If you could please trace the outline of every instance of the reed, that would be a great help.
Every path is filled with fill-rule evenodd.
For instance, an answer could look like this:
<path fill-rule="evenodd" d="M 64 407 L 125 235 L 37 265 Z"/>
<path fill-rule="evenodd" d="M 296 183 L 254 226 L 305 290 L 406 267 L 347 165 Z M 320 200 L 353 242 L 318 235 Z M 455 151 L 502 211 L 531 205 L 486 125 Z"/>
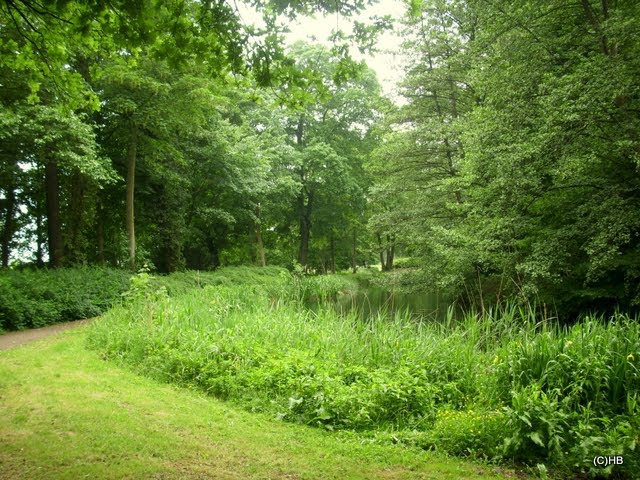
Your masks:
<path fill-rule="evenodd" d="M 128 303 L 112 310 L 92 326 L 88 343 L 110 357 L 133 365 L 140 371 L 167 381 L 196 386 L 216 396 L 237 402 L 252 410 L 269 412 L 281 419 L 315 425 L 328 429 L 346 429 L 364 432 L 395 432 L 392 437 L 457 454 L 478 455 L 498 461 L 511 459 L 534 464 L 545 463 L 587 472 L 594 454 L 605 451 L 622 452 L 629 456 L 628 471 L 638 465 L 633 452 L 638 441 L 640 330 L 638 320 L 619 314 L 612 318 L 588 317 L 571 327 L 560 327 L 551 319 L 536 317 L 536 310 L 509 305 L 453 318 L 453 310 L 445 322 L 416 321 L 406 312 L 389 316 L 382 313 L 363 321 L 356 312 L 338 314 L 328 302 L 311 311 L 300 300 L 314 294 L 328 299 L 344 290 L 341 280 L 316 282 L 275 272 L 258 280 L 249 275 L 245 284 L 231 282 L 191 289 L 176 298 L 139 295 Z M 600 433 L 605 425 L 610 435 L 603 437 Z"/>

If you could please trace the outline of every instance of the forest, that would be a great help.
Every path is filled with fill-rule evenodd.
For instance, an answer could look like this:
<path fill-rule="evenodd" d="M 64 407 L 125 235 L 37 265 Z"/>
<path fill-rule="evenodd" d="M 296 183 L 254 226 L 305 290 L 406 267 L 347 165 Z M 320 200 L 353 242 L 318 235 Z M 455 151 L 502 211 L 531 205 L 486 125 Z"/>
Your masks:
<path fill-rule="evenodd" d="M 110 5 L 64 1 L 47 8 L 35 2 L 5 2 L 2 12 L 2 148 L 1 193 L 2 263 L 57 267 L 100 264 L 135 269 L 145 264 L 159 273 L 245 264 L 292 266 L 294 260 L 306 270 L 323 272 L 381 263 L 384 270 L 392 270 L 394 255 L 410 256 L 419 273 L 402 281 L 414 286 L 445 288 L 476 302 L 483 295 L 488 302 L 511 296 L 551 304 L 570 315 L 591 308 L 635 308 L 640 300 L 638 141 L 638 11 L 635 2 L 515 2 L 506 9 L 494 2 L 410 2 L 400 25 L 409 61 L 399 89 L 405 100 L 401 107 L 383 97 L 373 70 L 349 57 L 350 42 L 375 48 L 375 35 L 390 26 L 382 20 L 335 38 L 331 48 L 315 44 L 282 45 L 277 14 L 332 12 L 332 3 L 253 2 L 266 13 L 264 32 L 242 25 L 230 4 L 218 3 L 162 2 L 162 9 L 141 1 Z M 356 3 L 341 9 L 343 16 L 362 6 Z"/>
<path fill-rule="evenodd" d="M 358 21 L 376 1 L 224 0 L 2 0 L 0 14 L 0 332 L 104 315 L 87 329 L 86 349 L 141 374 L 198 390 L 281 420 L 360 435 L 373 443 L 401 445 L 520 468 L 534 476 L 634 478 L 640 468 L 640 308 L 640 3 L 634 0 L 408 0 L 395 2 L 396 15 L 374 15 Z M 362 312 L 336 312 L 335 300 L 375 288 L 416 295 L 436 292 L 443 302 L 436 321 L 399 309 L 362 319 Z M 403 72 L 392 96 L 385 93 L 374 67 L 361 58 L 380 52 L 379 38 L 391 33 L 402 39 Z M 290 23 L 313 15 L 351 28 L 334 29 L 328 41 L 286 41 Z M 624 465 L 596 465 L 597 455 L 624 456 Z"/>

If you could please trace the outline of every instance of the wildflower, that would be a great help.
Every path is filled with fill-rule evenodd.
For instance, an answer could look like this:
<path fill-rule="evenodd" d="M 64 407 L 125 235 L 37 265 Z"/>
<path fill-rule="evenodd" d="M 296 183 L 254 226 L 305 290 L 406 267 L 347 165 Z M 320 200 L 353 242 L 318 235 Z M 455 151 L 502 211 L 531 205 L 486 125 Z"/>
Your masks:
<path fill-rule="evenodd" d="M 635 357 L 634 357 L 633 353 L 631 353 L 626 357 L 628 361 L 632 362 L 635 361 Z"/>

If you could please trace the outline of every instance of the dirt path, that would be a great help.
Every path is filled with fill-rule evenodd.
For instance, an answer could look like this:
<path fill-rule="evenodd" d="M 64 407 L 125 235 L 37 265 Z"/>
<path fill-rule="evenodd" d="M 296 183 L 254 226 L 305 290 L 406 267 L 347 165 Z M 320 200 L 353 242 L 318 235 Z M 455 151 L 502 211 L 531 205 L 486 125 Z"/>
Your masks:
<path fill-rule="evenodd" d="M 41 339 L 57 334 L 58 332 L 77 327 L 87 324 L 90 320 L 80 320 L 69 322 L 56 324 L 49 326 L 36 329 L 26 330 L 22 331 L 10 332 L 0 336 L 0 350 L 5 350 L 11 348 Z"/>

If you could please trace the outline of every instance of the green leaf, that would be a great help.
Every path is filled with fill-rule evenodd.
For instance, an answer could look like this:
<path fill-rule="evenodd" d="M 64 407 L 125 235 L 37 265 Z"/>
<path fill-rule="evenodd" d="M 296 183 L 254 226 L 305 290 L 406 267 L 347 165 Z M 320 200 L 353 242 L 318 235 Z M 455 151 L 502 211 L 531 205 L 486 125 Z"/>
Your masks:
<path fill-rule="evenodd" d="M 542 439 L 539 433 L 538 432 L 534 432 L 529 434 L 529 438 L 536 444 L 542 447 L 544 447 L 544 444 Z"/>

